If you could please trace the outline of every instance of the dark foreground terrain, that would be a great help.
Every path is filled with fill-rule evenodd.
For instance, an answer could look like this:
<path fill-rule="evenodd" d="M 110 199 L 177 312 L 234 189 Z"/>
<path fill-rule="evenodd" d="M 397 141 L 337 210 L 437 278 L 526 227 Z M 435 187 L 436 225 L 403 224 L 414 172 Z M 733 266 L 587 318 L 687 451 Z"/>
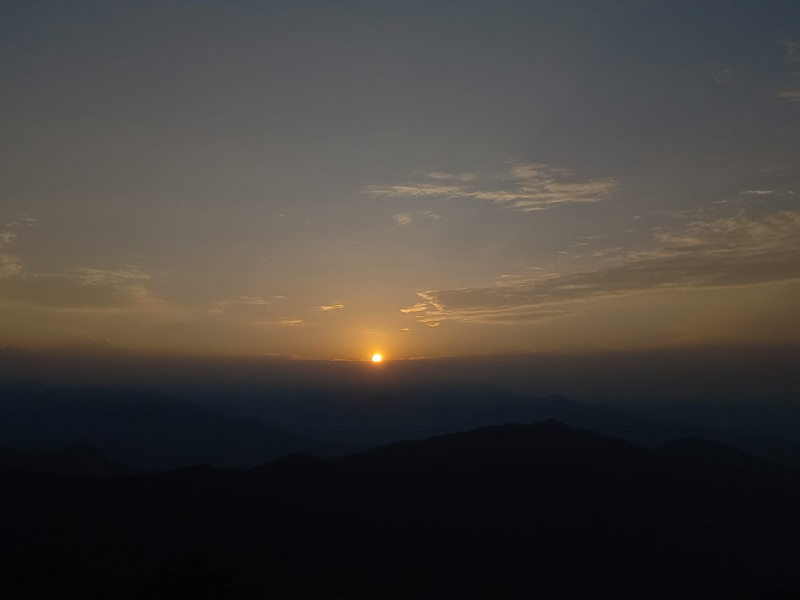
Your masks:
<path fill-rule="evenodd" d="M 791 598 L 800 588 L 800 477 L 796 471 L 711 442 L 686 439 L 652 450 L 550 421 L 527 425 L 508 425 L 386 446 L 349 457 L 322 459 L 297 454 L 248 471 L 196 467 L 160 474 L 106 477 L 0 472 L 0 553 L 2 598 L 348 598 L 538 598 Z"/>

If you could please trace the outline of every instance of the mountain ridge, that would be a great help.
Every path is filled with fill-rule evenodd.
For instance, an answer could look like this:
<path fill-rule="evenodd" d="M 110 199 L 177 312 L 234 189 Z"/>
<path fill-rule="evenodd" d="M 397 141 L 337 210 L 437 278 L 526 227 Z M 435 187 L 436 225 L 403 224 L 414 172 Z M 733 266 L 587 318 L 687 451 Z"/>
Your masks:
<path fill-rule="evenodd" d="M 22 449 L 54 449 L 80 444 L 89 444 L 99 447 L 111 460 L 146 469 L 166 469 L 202 463 L 224 466 L 251 467 L 282 455 L 298 452 L 312 452 L 324 455 L 345 454 L 358 448 L 324 442 L 295 434 L 251 418 L 232 418 L 217 414 L 189 402 L 169 397 L 155 390 L 139 391 L 119 386 L 83 389 L 37 387 L 0 390 L 0 443 Z"/>
<path fill-rule="evenodd" d="M 551 597 L 595 598 L 600 592 L 622 598 L 717 600 L 746 592 L 746 598 L 774 592 L 800 593 L 797 504 L 800 500 L 800 478 L 795 470 L 750 459 L 737 450 L 711 446 L 716 461 L 696 460 L 710 450 L 692 441 L 674 443 L 669 453 L 649 449 L 552 421 L 527 425 L 509 424 L 397 444 L 342 457 L 287 456 L 248 471 L 200 466 L 153 474 L 111 478 L 0 473 L 0 529 L 9 533 L 0 550 L 0 573 L 20 597 L 69 597 L 123 597 L 203 597 L 234 598 L 284 597 L 313 598 L 336 592 L 351 598 L 463 597 L 480 598 L 499 594 L 508 598 Z M 241 596 L 220 591 L 222 584 L 236 584 Z M 162 596 L 153 594 L 169 573 Z M 753 471 L 737 469 L 742 460 L 753 465 Z M 223 573 L 223 580 L 209 580 L 208 573 Z M 192 594 L 176 591 L 191 583 Z"/>

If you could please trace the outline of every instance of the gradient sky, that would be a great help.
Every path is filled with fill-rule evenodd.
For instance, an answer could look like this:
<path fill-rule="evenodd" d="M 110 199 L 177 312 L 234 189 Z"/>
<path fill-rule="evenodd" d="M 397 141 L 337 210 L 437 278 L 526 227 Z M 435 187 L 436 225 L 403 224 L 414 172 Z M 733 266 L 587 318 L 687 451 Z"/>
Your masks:
<path fill-rule="evenodd" d="M 380 351 L 390 358 L 491 353 L 584 352 L 706 344 L 796 343 L 800 339 L 800 3 L 796 0 L 643 2 L 610 0 L 337 2 L 11 0 L 0 6 L 0 343 L 42 348 L 74 338 L 107 338 L 113 345 L 142 350 L 359 359 Z"/>

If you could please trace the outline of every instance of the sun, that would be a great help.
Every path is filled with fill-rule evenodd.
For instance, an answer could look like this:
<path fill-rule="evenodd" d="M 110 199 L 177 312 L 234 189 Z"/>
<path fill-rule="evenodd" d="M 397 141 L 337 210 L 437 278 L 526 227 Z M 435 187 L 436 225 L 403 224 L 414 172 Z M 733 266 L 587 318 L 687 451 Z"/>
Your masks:
<path fill-rule="evenodd" d="M 373 355 L 371 359 L 373 363 L 378 363 L 382 362 L 383 358 L 381 354 L 380 354 L 377 353 Z"/>

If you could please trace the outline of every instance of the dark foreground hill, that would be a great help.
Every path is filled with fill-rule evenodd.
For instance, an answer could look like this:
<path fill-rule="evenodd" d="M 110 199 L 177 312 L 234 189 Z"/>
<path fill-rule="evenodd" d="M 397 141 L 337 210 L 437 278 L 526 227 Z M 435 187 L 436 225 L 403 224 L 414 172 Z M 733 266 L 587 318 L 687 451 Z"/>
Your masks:
<path fill-rule="evenodd" d="M 0 471 L 14 471 L 34 473 L 89 475 L 101 476 L 128 475 L 136 474 L 137 470 L 126 465 L 111 461 L 96 447 L 89 445 L 78 445 L 65 448 L 50 450 L 19 450 L 0 446 Z"/>
<path fill-rule="evenodd" d="M 711 442 L 684 439 L 654 451 L 547 420 L 533 425 L 505 425 L 384 447 L 347 457 L 328 459 L 294 455 L 246 472 L 200 467 L 153 475 L 107 478 L 0 473 L 0 577 L 8 598 L 524 598 L 590 598 L 707 599 L 789 597 L 800 590 L 800 480 L 796 471 Z"/>

